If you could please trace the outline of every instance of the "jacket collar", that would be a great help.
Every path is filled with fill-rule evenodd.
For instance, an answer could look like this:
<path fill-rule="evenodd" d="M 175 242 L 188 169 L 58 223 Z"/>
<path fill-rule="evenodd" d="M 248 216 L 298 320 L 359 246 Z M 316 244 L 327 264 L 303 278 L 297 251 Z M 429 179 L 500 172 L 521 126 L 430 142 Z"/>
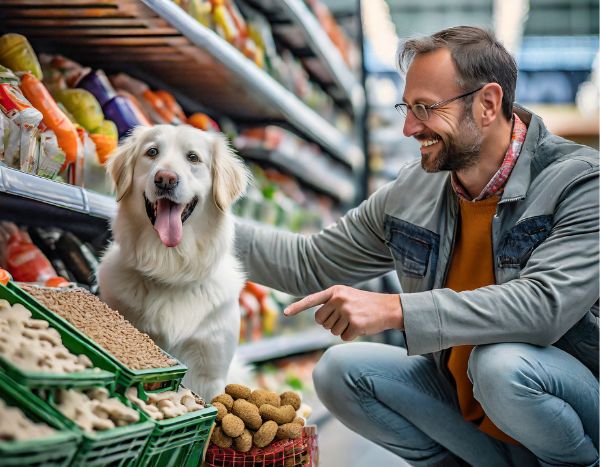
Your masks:
<path fill-rule="evenodd" d="M 499 204 L 524 199 L 528 190 L 531 179 L 531 163 L 537 149 L 540 139 L 547 131 L 541 118 L 532 112 L 515 103 L 513 110 L 528 127 L 526 137 L 518 159 L 514 168 L 505 186 L 503 194 Z"/>

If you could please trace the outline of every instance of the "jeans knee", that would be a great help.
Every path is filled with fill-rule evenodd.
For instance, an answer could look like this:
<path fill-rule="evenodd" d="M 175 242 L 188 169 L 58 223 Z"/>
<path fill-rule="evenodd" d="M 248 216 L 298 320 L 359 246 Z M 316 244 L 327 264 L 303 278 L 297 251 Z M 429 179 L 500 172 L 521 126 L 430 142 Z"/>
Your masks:
<path fill-rule="evenodd" d="M 473 386 L 473 391 L 476 398 L 484 407 L 491 401 L 498 402 L 502 400 L 512 399 L 512 397 L 524 391 L 530 391 L 535 378 L 531 378 L 532 374 L 532 367 L 527 356 L 529 345 L 518 343 L 501 343 L 476 346 L 469 357 L 468 374 Z"/>
<path fill-rule="evenodd" d="M 330 406 L 329 402 L 339 396 L 346 376 L 355 365 L 355 357 L 353 358 L 351 348 L 353 344 L 344 344 L 330 347 L 322 356 L 313 370 L 313 380 L 316 392 L 319 398 L 326 406 Z"/>

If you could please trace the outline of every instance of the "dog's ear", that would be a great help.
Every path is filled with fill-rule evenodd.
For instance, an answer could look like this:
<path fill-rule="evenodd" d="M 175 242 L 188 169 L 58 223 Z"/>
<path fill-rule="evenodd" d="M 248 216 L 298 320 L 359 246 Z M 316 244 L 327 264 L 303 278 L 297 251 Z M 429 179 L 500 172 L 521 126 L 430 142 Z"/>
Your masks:
<path fill-rule="evenodd" d="M 222 134 L 214 134 L 213 150 L 212 171 L 213 186 L 212 191 L 215 204 L 222 213 L 239 197 L 244 193 L 248 179 L 248 173 L 246 168 L 242 161 L 235 155 Z"/>
<path fill-rule="evenodd" d="M 139 137 L 148 127 L 139 126 L 134 129 L 132 133 L 120 143 L 118 147 L 109 159 L 106 165 L 107 171 L 111 176 L 114 188 L 116 192 L 116 200 L 119 201 L 130 191 L 133 180 L 133 174 Z"/>

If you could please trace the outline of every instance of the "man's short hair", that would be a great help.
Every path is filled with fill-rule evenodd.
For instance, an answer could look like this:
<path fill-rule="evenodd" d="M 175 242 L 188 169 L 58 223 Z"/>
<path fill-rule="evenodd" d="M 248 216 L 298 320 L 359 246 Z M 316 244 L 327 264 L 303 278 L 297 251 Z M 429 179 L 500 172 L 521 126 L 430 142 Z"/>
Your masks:
<path fill-rule="evenodd" d="M 398 53 L 398 61 L 401 71 L 405 72 L 415 56 L 443 48 L 449 49 L 457 71 L 459 86 L 467 92 L 484 84 L 493 82 L 499 84 L 503 90 L 502 105 L 502 111 L 507 119 L 511 120 L 517 77 L 517 67 L 514 59 L 497 39 L 492 32 L 474 26 L 458 26 L 446 29 L 425 37 L 406 39 L 400 46 Z M 466 105 L 472 100 L 468 99 Z"/>

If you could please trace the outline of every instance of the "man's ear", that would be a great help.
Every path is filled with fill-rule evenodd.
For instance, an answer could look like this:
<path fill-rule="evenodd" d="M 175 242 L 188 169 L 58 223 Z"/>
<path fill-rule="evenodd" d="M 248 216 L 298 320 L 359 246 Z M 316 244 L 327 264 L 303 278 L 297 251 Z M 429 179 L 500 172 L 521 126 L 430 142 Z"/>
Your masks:
<path fill-rule="evenodd" d="M 503 91 L 501 86 L 497 83 L 488 83 L 482 88 L 478 94 L 480 104 L 479 108 L 483 126 L 488 126 L 500 116 L 502 116 L 502 105 Z"/>
<path fill-rule="evenodd" d="M 138 151 L 138 147 L 141 136 L 149 127 L 137 126 L 130 135 L 121 142 L 113 154 L 109 157 L 106 168 L 112 179 L 114 189 L 116 190 L 116 198 L 117 202 L 121 200 L 130 191 L 133 180 L 133 175 L 136 155 Z"/>
<path fill-rule="evenodd" d="M 242 161 L 236 156 L 228 144 L 226 138 L 221 134 L 213 134 L 212 157 L 212 189 L 213 199 L 216 206 L 221 212 L 225 212 L 228 207 L 238 198 L 243 194 L 246 188 L 249 176 L 246 168 Z"/>

